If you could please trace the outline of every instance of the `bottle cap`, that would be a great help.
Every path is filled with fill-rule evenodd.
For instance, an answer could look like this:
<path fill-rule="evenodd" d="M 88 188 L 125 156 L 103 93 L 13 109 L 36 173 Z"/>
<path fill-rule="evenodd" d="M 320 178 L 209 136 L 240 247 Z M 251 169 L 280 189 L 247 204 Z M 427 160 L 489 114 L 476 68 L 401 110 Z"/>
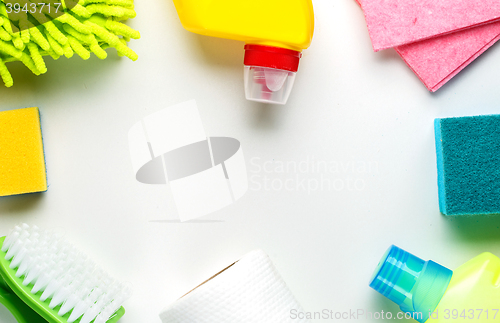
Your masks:
<path fill-rule="evenodd" d="M 253 45 L 245 45 L 245 52 L 244 65 L 249 66 L 254 66 L 271 68 L 293 72 L 297 72 L 298 70 L 300 59 L 302 55 L 300 51 L 297 51 L 273 46 Z"/>
<path fill-rule="evenodd" d="M 285 104 L 292 89 L 301 56 L 301 52 L 278 47 L 257 45 L 245 45 L 245 57 L 244 61 L 245 69 L 245 91 L 247 99 L 266 103 Z"/>
<path fill-rule="evenodd" d="M 391 246 L 385 254 L 376 269 L 370 283 L 371 287 L 400 306 L 401 310 L 408 312 L 413 312 L 419 314 L 413 317 L 418 321 L 425 322 L 429 316 L 436 308 L 447 288 L 451 279 L 453 272 L 447 268 L 440 265 L 432 261 L 425 261 L 395 246 Z"/>

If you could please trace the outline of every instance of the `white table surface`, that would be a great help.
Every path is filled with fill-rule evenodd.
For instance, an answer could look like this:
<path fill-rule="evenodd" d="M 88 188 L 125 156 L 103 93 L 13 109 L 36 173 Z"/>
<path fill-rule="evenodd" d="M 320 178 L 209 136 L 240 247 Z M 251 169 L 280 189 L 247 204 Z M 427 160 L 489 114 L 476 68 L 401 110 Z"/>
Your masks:
<path fill-rule="evenodd" d="M 47 59 L 48 74 L 36 77 L 20 64 L 10 65 L 16 83 L 12 89 L 0 88 L 0 111 L 36 105 L 41 109 L 49 188 L 44 194 L 0 198 L 0 234 L 6 234 L 10 228 L 21 221 L 47 228 L 56 228 L 116 277 L 134 284 L 134 295 L 124 304 L 127 312 L 120 322 L 160 322 L 158 315 L 161 309 L 252 249 L 261 248 L 267 252 L 299 301 L 307 311 L 334 310 L 398 311 L 397 307 L 368 287 L 368 281 L 380 257 L 391 244 L 395 244 L 425 259 L 432 259 L 452 269 L 485 250 L 500 255 L 500 218 L 449 219 L 439 214 L 433 118 L 442 117 L 500 113 L 500 59 L 500 46 L 493 47 L 435 94 L 430 94 L 393 50 L 373 53 L 362 12 L 354 0 L 315 0 L 316 25 L 313 44 L 304 54 L 291 98 L 286 106 L 269 106 L 245 101 L 243 83 L 243 43 L 194 35 L 182 28 L 171 0 L 149 0 L 136 3 L 137 17 L 128 23 L 141 32 L 142 38 L 129 44 L 141 57 L 136 63 L 112 53 L 107 60 Z M 165 107 L 195 98 L 208 135 L 234 137 L 241 141 L 249 173 L 250 189 L 241 200 L 194 223 L 176 223 L 172 196 L 166 187 L 141 184 L 135 180 L 129 155 L 127 138 L 129 128 L 143 117 Z M 336 184 L 336 189 L 307 190 L 300 184 L 292 189 L 279 189 L 278 185 L 288 179 L 312 184 L 322 178 Z M 308 169 L 298 172 L 275 169 L 281 163 L 310 165 Z M 315 172 L 312 167 L 326 162 L 333 167 L 327 172 Z M 276 185 L 265 190 L 265 180 Z M 361 317 L 358 322 L 371 321 Z"/>

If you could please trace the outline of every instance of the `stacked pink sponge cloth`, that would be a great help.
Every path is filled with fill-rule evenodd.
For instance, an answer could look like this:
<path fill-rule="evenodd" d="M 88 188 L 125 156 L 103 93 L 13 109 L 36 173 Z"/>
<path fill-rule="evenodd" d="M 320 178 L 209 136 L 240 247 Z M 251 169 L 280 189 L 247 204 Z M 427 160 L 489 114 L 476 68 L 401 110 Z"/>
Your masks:
<path fill-rule="evenodd" d="M 357 0 L 364 11 L 370 37 L 372 41 L 374 50 L 378 51 L 389 48 L 394 48 L 430 91 L 436 91 L 500 39 L 500 0 L 464 0 L 460 1 L 450 0 Z"/>

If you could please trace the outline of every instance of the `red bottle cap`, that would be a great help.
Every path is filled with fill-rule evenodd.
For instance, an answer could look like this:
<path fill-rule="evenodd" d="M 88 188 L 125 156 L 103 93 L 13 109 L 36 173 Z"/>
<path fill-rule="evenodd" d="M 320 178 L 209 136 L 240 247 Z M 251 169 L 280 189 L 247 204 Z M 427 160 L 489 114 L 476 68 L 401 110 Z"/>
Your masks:
<path fill-rule="evenodd" d="M 244 65 L 249 66 L 255 66 L 279 69 L 294 72 L 298 71 L 299 62 L 302 55 L 301 52 L 288 49 L 270 46 L 254 45 L 245 45 L 245 52 Z"/>

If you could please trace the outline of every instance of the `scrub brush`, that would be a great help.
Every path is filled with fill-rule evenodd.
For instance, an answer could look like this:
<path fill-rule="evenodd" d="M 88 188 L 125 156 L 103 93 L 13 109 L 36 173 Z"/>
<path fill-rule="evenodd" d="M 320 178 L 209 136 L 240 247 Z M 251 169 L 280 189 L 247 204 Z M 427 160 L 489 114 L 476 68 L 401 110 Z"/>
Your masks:
<path fill-rule="evenodd" d="M 117 322 L 126 312 L 121 305 L 129 296 L 130 289 L 114 280 L 85 255 L 53 233 L 41 230 L 35 226 L 31 227 L 26 224 L 16 226 L 6 237 L 0 238 L 0 302 L 12 313 L 19 323 L 69 323 L 73 322 L 82 323 L 102 323 L 106 322 L 111 323 Z"/>
<path fill-rule="evenodd" d="M 16 61 L 20 61 L 36 75 L 44 74 L 48 71 L 42 56 L 50 56 L 55 60 L 62 56 L 69 58 L 76 54 L 85 60 L 89 59 L 91 52 L 101 59 L 105 59 L 107 55 L 105 49 L 112 47 L 116 49 L 120 56 L 125 56 L 135 61 L 139 56 L 126 45 L 130 39 L 140 39 L 140 33 L 121 22 L 136 16 L 133 0 L 81 0 L 68 7 L 63 0 L 59 0 L 60 4 L 50 0 L 45 4 L 37 0 L 0 0 L 0 75 L 6 87 L 12 87 L 13 79 L 5 63 Z"/>

